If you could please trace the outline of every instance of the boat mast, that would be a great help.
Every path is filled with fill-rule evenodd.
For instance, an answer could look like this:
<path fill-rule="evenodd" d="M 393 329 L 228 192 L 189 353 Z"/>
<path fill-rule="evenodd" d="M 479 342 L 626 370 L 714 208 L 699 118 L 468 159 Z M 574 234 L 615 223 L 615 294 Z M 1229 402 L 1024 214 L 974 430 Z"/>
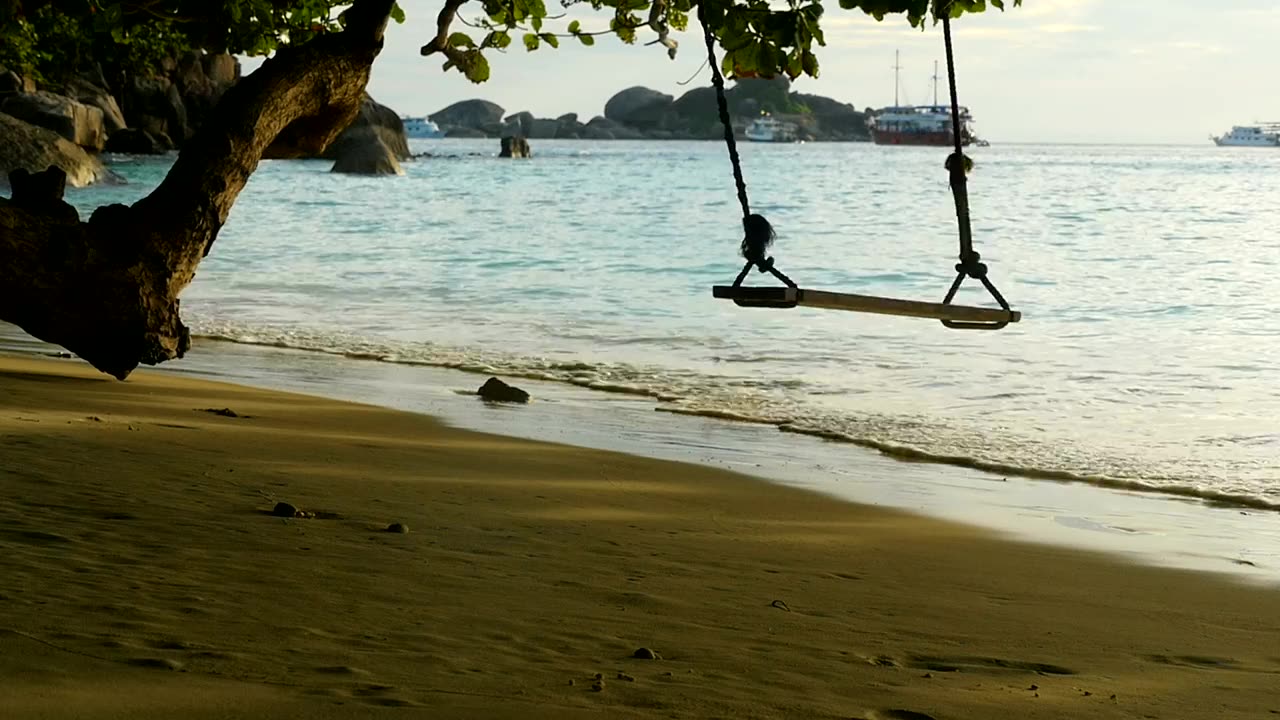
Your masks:
<path fill-rule="evenodd" d="M 934 66 L 934 73 L 932 77 L 933 85 L 933 96 L 934 100 L 933 105 L 938 107 L 938 97 L 937 92 L 939 76 L 938 75 L 938 63 L 935 59 Z"/>
<path fill-rule="evenodd" d="M 900 51 L 895 49 L 895 64 L 893 68 L 895 71 L 894 89 L 895 93 L 894 107 L 899 107 L 899 72 L 901 68 L 899 60 L 900 56 Z"/>

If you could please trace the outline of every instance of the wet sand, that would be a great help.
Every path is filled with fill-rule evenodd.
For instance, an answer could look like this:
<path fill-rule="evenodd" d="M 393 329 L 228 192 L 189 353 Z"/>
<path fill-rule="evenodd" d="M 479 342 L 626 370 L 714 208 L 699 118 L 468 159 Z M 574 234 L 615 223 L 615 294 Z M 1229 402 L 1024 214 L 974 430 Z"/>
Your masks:
<path fill-rule="evenodd" d="M 23 718 L 367 717 L 375 706 L 405 717 L 462 718 L 658 717 L 813 718 L 1210 718 L 1266 716 L 1280 705 L 1280 594 L 1207 574 L 1143 567 L 1077 550 L 1009 541 L 980 529 L 835 499 L 710 468 L 451 429 L 424 415 L 144 372 L 121 384 L 73 363 L 0 357 L 0 683 L 0 716 Z M 315 517 L 283 518 L 270 514 L 277 502 L 289 502 Z M 658 660 L 632 657 L 640 647 L 657 651 Z"/>

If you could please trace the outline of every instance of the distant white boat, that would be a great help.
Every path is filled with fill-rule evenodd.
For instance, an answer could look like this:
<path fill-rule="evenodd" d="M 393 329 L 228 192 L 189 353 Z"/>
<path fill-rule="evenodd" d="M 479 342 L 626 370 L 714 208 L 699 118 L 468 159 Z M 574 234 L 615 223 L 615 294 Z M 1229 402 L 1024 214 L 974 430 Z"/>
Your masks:
<path fill-rule="evenodd" d="M 412 138 L 439 138 L 444 136 L 443 131 L 439 128 L 437 124 L 423 117 L 415 118 L 407 118 L 402 118 L 407 137 Z"/>
<path fill-rule="evenodd" d="M 795 134 L 790 126 L 777 120 L 766 113 L 755 120 L 746 129 L 744 135 L 748 140 L 756 142 L 795 142 Z"/>
<path fill-rule="evenodd" d="M 1220 136 L 1210 136 L 1214 143 L 1219 146 L 1260 147 L 1280 147 L 1280 122 L 1276 122 L 1232 127 L 1230 132 Z"/>

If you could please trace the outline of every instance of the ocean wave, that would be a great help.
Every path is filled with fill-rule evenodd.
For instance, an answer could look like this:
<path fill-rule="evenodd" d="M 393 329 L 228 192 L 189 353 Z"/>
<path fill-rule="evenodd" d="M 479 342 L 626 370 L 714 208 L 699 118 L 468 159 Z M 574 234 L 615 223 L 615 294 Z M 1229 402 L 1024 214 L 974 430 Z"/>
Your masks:
<path fill-rule="evenodd" d="M 710 374 L 669 368 L 532 357 L 478 349 L 402 343 L 296 330 L 249 329 L 220 324 L 203 328 L 193 336 L 201 340 L 323 353 L 361 361 L 442 368 L 475 374 L 557 383 L 600 392 L 653 399 L 656 411 L 732 422 L 771 425 L 784 432 L 854 445 L 906 462 L 943 464 L 997 475 L 1067 483 L 1079 483 L 1117 491 L 1158 494 L 1217 506 L 1280 511 L 1280 500 L 1248 492 L 1219 488 L 1193 478 L 1174 476 L 1144 467 L 1130 458 L 1108 458 L 1014 434 L 953 426 L 938 418 L 834 409 L 818 404 L 831 390 L 792 379 Z"/>

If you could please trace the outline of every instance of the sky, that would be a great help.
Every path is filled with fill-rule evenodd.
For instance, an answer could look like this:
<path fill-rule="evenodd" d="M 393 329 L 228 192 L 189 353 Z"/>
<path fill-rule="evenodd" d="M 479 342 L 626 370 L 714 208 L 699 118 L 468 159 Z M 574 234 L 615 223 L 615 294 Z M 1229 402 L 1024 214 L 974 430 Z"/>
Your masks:
<path fill-rule="evenodd" d="M 1019 8 L 967 16 L 953 24 L 960 101 L 972 109 L 978 134 L 995 142 L 1207 143 L 1210 135 L 1226 132 L 1232 125 L 1280 119 L 1280 0 L 1025 0 Z M 549 118 L 575 111 L 585 120 L 602 112 L 607 98 L 626 87 L 641 85 L 675 95 L 711 81 L 697 29 L 675 35 L 682 46 L 674 61 L 659 46 L 627 45 L 609 36 L 588 48 L 566 38 L 558 50 L 525 51 L 518 40 L 504 53 L 489 52 L 492 79 L 476 86 L 456 71 L 442 72 L 440 56 L 422 57 L 418 50 L 432 35 L 441 0 L 400 0 L 408 20 L 389 29 L 386 47 L 374 67 L 369 89 L 374 98 L 405 116 L 427 115 L 461 99 L 482 98 L 496 102 L 510 113 L 526 110 Z M 940 66 L 939 99 L 946 103 L 944 51 L 940 26 L 913 30 L 901 16 L 880 22 L 829 0 L 823 24 L 827 45 L 817 49 L 821 77 L 795 81 L 794 90 L 829 96 L 860 108 L 890 105 L 894 99 L 894 52 L 901 52 L 900 98 L 903 103 L 931 103 L 934 61 Z M 583 7 L 557 23 L 580 17 L 586 30 L 607 27 L 608 16 Z M 479 14 L 478 2 L 462 6 L 464 18 Z M 559 2 L 547 0 L 554 13 Z"/>

